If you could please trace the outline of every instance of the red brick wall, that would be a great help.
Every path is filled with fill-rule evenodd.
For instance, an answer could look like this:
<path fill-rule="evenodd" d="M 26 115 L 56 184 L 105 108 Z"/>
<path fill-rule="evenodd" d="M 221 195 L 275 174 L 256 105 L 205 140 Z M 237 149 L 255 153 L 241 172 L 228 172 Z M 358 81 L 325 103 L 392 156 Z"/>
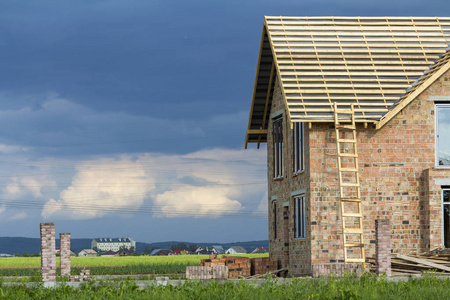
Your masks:
<path fill-rule="evenodd" d="M 368 129 L 359 123 L 357 127 L 358 148 L 366 248 L 366 256 L 375 256 L 375 219 L 389 219 L 391 223 L 392 246 L 394 253 L 415 253 L 442 246 L 442 220 L 441 187 L 436 185 L 435 180 L 439 178 L 450 178 L 450 170 L 435 169 L 435 103 L 428 98 L 432 96 L 450 96 L 450 71 L 442 77 L 382 128 L 376 131 L 369 123 Z M 334 128 L 332 124 L 322 123 L 312 124 L 311 130 L 305 125 L 305 149 L 306 171 L 296 176 L 292 175 L 292 138 L 290 126 L 287 122 L 286 114 L 284 114 L 284 178 L 273 181 L 273 168 L 272 123 L 269 124 L 268 143 L 268 164 L 269 202 L 274 195 L 277 200 L 277 239 L 273 240 L 273 227 L 269 228 L 270 253 L 282 260 L 284 247 L 288 242 L 290 269 L 292 274 L 311 273 L 311 264 L 321 264 L 338 262 L 343 259 L 342 229 L 338 203 L 338 178 L 336 162 L 336 149 Z M 291 192 L 301 189 L 306 189 L 307 224 L 306 240 L 293 240 L 293 210 L 289 209 L 289 240 L 283 239 L 283 203 L 289 202 L 289 207 L 294 207 Z M 282 110 L 285 106 L 277 82 L 271 109 L 271 113 Z M 271 210 L 268 217 L 273 220 Z"/>
<path fill-rule="evenodd" d="M 357 131 L 361 188 L 363 203 L 366 255 L 373 256 L 375 252 L 375 219 L 390 219 L 392 231 L 392 247 L 395 253 L 414 253 L 441 246 L 442 227 L 441 222 L 441 188 L 429 180 L 425 183 L 424 176 L 438 176 L 450 178 L 450 170 L 435 170 L 435 120 L 434 116 L 435 102 L 428 100 L 430 96 L 450 95 L 448 83 L 450 74 L 447 73 L 380 130 L 376 130 L 369 126 L 366 130 L 361 123 Z M 338 182 L 336 169 L 335 140 L 334 130 L 332 124 L 314 124 L 310 134 L 310 142 L 311 188 L 311 220 L 317 220 L 317 226 L 312 225 L 312 263 L 333 262 L 343 258 L 343 250 L 341 236 L 342 230 L 337 203 L 338 189 Z"/>
<path fill-rule="evenodd" d="M 309 169 L 308 158 L 309 154 L 308 145 L 309 138 L 307 128 L 305 128 L 305 172 L 298 174 L 293 174 L 292 149 L 292 142 L 293 140 L 292 131 L 284 110 L 285 106 L 278 81 L 276 81 L 275 86 L 271 109 L 271 114 L 280 111 L 284 111 L 283 116 L 284 156 L 283 166 L 284 168 L 282 179 L 273 180 L 273 155 L 272 120 L 269 120 L 268 137 L 267 150 L 268 148 L 268 160 L 269 210 L 269 250 L 271 255 L 278 259 L 280 267 L 286 266 L 286 256 L 288 257 L 289 271 L 293 274 L 311 274 L 311 255 L 310 257 L 311 245 L 309 228 L 307 225 L 306 235 L 306 239 L 302 240 L 294 239 L 294 217 L 292 208 L 293 202 L 292 192 L 305 189 L 306 195 L 306 224 L 310 224 L 309 213 Z M 272 210 L 270 205 L 272 196 L 276 196 L 277 210 L 277 238 L 274 240 L 273 215 Z M 289 202 L 289 208 L 282 206 Z"/>

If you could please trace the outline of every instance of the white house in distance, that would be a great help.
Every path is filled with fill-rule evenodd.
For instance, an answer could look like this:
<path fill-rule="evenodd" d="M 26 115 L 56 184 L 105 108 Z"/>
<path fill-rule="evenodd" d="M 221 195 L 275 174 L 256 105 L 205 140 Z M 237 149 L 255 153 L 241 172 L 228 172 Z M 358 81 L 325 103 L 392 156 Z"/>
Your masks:
<path fill-rule="evenodd" d="M 91 247 L 92 249 L 96 249 L 99 251 L 119 251 L 119 250 L 124 248 L 129 249 L 133 247 L 133 249 L 136 249 L 136 242 L 130 238 L 126 237 L 124 238 L 97 238 L 93 239 L 91 243 Z"/>
<path fill-rule="evenodd" d="M 85 249 L 81 250 L 78 254 L 79 257 L 95 257 L 97 256 L 97 252 L 92 249 Z"/>
<path fill-rule="evenodd" d="M 227 254 L 246 254 L 247 252 L 248 251 L 244 248 L 240 246 L 233 246 L 231 247 L 224 252 Z"/>

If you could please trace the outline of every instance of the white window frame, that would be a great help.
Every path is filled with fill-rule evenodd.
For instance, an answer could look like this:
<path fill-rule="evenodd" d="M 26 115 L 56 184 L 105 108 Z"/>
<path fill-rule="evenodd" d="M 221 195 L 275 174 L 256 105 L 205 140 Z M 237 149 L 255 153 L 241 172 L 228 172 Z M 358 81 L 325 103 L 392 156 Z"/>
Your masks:
<path fill-rule="evenodd" d="M 274 159 L 273 166 L 274 170 L 273 174 L 275 180 L 283 177 L 283 147 L 284 149 L 283 142 L 283 118 L 281 115 L 280 117 L 273 119 L 273 133 L 272 131 L 273 139 L 273 161 Z"/>
<path fill-rule="evenodd" d="M 304 152 L 304 124 L 301 122 L 295 122 L 292 130 L 293 138 L 293 174 L 295 175 L 304 171 L 305 170 L 304 157 L 305 159 Z"/>
<path fill-rule="evenodd" d="M 305 194 L 301 194 L 303 195 L 297 195 L 293 197 L 294 199 L 294 218 L 295 226 L 294 239 L 298 240 L 302 240 L 306 239 L 306 207 Z"/>
<path fill-rule="evenodd" d="M 450 104 L 435 104 L 435 164 L 436 168 L 443 169 L 450 169 L 450 165 L 439 165 L 439 128 L 438 115 L 439 117 L 438 110 L 440 108 L 446 108 L 450 109 Z"/>

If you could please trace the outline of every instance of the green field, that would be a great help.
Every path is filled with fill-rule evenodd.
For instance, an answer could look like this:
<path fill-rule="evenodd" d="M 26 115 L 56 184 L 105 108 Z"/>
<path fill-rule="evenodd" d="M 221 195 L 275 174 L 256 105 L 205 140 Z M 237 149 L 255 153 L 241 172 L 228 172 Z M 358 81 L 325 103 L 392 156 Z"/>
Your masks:
<path fill-rule="evenodd" d="M 78 274 L 83 268 L 90 269 L 92 275 L 113 275 L 124 274 L 128 275 L 139 274 L 178 274 L 185 273 L 186 266 L 193 266 L 200 265 L 200 259 L 208 258 L 210 256 L 204 255 L 178 255 L 174 256 L 133 256 L 111 257 L 71 257 L 72 274 Z M 14 257 L 10 258 L 0 258 L 0 276 L 34 276 L 39 275 L 40 257 Z M 240 255 L 238 256 L 257 257 L 267 257 L 267 254 L 254 254 Z M 57 265 L 59 265 L 59 259 L 57 256 Z"/>
<path fill-rule="evenodd" d="M 393 282 L 376 276 L 369 275 L 359 278 L 352 278 L 336 279 L 330 278 L 315 280 L 307 279 L 296 279 L 287 284 L 279 284 L 272 280 L 266 280 L 261 287 L 244 281 L 220 283 L 212 280 L 207 284 L 188 280 L 183 286 L 149 286 L 141 290 L 131 281 L 119 282 L 115 284 L 111 283 L 97 282 L 84 284 L 78 290 L 67 286 L 56 288 L 31 287 L 19 286 L 8 287 L 0 282 L 0 299 L 138 299 L 282 299 L 302 299 L 306 300 L 319 299 L 381 299 L 385 300 L 412 299 L 449 299 L 450 279 L 438 279 L 430 275 L 419 279 L 412 279 L 406 282 Z"/>

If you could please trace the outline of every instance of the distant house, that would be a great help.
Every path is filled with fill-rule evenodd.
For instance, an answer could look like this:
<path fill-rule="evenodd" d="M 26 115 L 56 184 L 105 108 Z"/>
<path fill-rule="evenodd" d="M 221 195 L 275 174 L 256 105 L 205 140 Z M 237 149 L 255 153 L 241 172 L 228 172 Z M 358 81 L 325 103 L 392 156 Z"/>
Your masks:
<path fill-rule="evenodd" d="M 111 250 L 114 251 L 118 251 L 122 249 L 132 249 L 130 248 L 136 249 L 136 242 L 130 238 L 126 237 L 124 238 L 96 238 L 92 240 L 91 244 L 91 248 L 93 249 L 95 248 L 100 251 L 107 251 Z"/>
<path fill-rule="evenodd" d="M 257 247 L 253 252 L 252 250 L 252 254 L 261 253 L 268 253 L 268 250 L 266 248 L 262 247 Z"/>
<path fill-rule="evenodd" d="M 98 256 L 97 252 L 92 249 L 85 249 L 81 250 L 78 254 L 79 257 L 94 257 Z"/>
<path fill-rule="evenodd" d="M 171 254 L 171 250 L 167 249 L 156 249 L 152 251 L 150 255 L 153 256 L 165 256 L 169 255 L 170 252 Z"/>
<path fill-rule="evenodd" d="M 0 257 L 15 257 L 15 255 L 8 254 L 2 253 L 0 253 Z"/>
<path fill-rule="evenodd" d="M 200 255 L 205 255 L 224 254 L 225 251 L 224 250 L 222 246 L 208 246 L 204 247 L 200 246 L 195 250 L 195 254 Z"/>
<path fill-rule="evenodd" d="M 108 251 L 107 251 L 101 254 L 100 256 L 105 257 L 110 257 L 119 256 L 119 254 L 117 252 L 110 250 Z"/>
<path fill-rule="evenodd" d="M 71 249 L 70 251 L 70 256 L 75 256 L 73 257 L 77 256 L 76 253 L 74 253 Z"/>
<path fill-rule="evenodd" d="M 123 256 L 134 255 L 135 253 L 134 249 L 122 249 L 118 251 L 117 250 L 117 254 L 120 256 Z"/>
<path fill-rule="evenodd" d="M 213 250 L 215 253 L 213 254 L 224 254 L 225 252 L 225 251 L 222 246 L 218 245 L 213 245 L 212 248 L 213 246 Z"/>
<path fill-rule="evenodd" d="M 231 247 L 224 252 L 227 254 L 246 254 L 247 252 L 248 251 L 244 248 L 240 246 L 233 246 Z"/>
<path fill-rule="evenodd" d="M 169 255 L 184 255 L 189 254 L 189 251 L 187 250 L 180 249 L 176 249 L 172 251 L 171 252 Z"/>

